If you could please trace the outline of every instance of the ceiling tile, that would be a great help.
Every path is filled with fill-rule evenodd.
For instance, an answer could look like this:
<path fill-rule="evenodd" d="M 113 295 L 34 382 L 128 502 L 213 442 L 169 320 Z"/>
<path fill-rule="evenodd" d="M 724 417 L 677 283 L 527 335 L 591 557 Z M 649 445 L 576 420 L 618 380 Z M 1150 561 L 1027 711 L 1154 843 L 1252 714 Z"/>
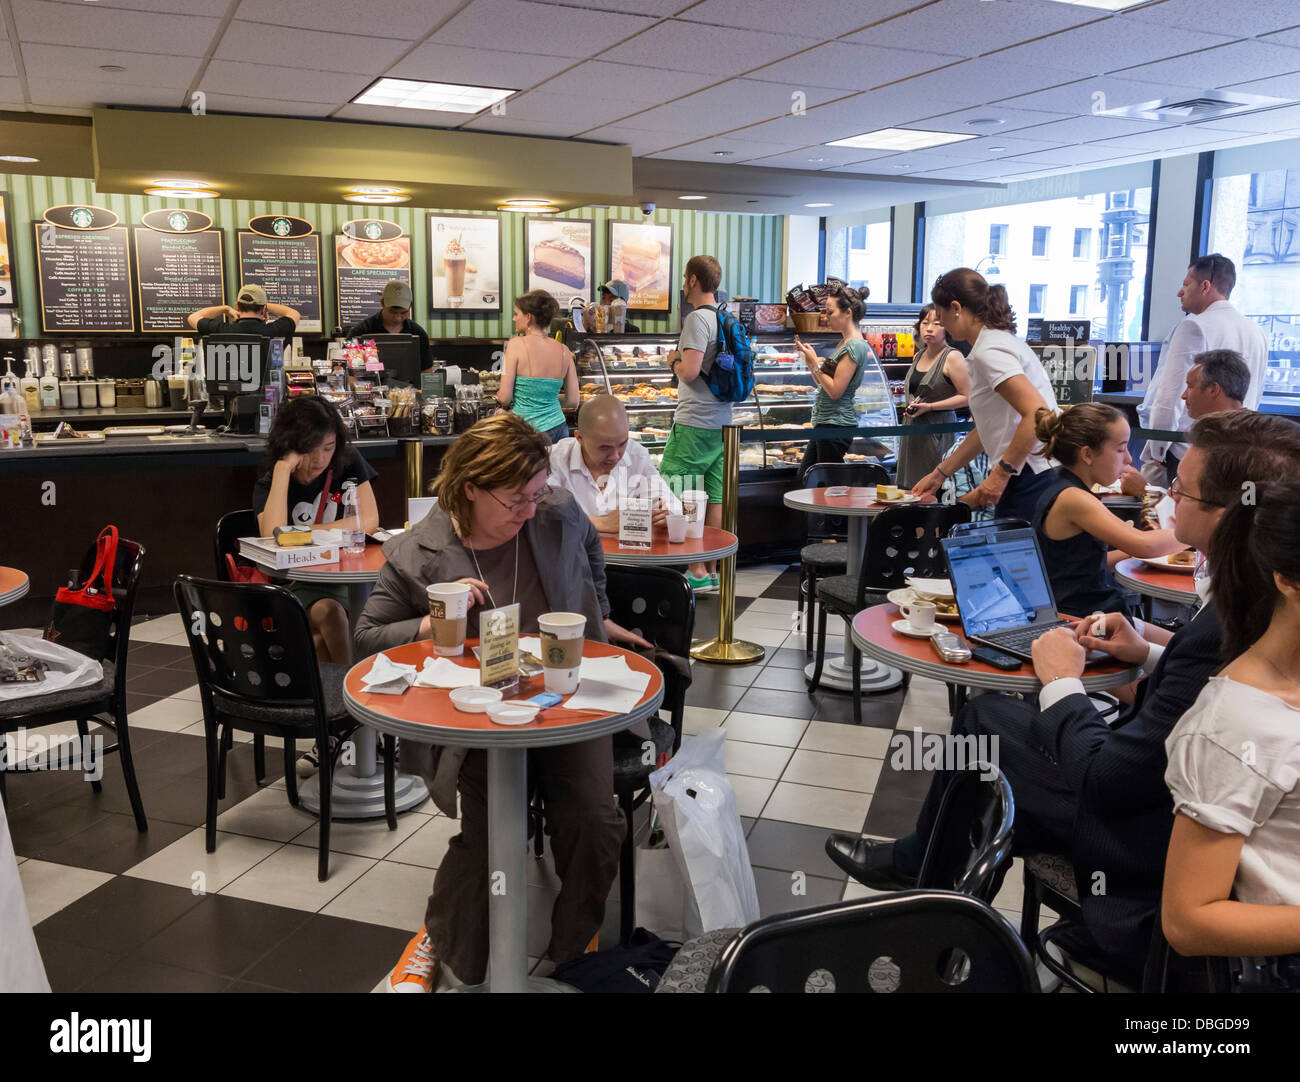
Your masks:
<path fill-rule="evenodd" d="M 471 4 L 451 18 L 432 36 L 431 41 L 440 44 L 489 49 L 500 46 L 504 38 L 524 51 L 586 59 L 654 24 L 653 18 L 613 13 L 608 11 L 582 10 L 521 0 L 472 0 Z"/>
<path fill-rule="evenodd" d="M 890 126 L 905 126 L 921 117 L 950 112 L 962 108 L 965 103 L 939 97 L 937 88 L 930 87 L 925 93 L 911 90 L 911 82 L 861 94 L 810 109 L 804 116 L 786 116 L 733 133 L 748 138 L 803 144 L 823 143 Z"/>
<path fill-rule="evenodd" d="M 228 27 L 214 55 L 218 59 L 313 69 L 326 67 L 332 70 L 376 76 L 382 73 L 415 42 L 353 34 L 342 35 L 235 20 Z"/>
<path fill-rule="evenodd" d="M 997 133 L 943 147 L 943 151 L 956 159 L 986 160 L 1006 157 L 1017 153 L 1022 154 L 1037 150 L 1055 148 L 1061 144 L 1040 140 L 1020 139 L 1020 131 L 1010 136 Z"/>
<path fill-rule="evenodd" d="M 132 11 L 194 15 L 223 18 L 230 6 L 229 0 L 106 0 L 98 5 L 100 9 L 122 9 Z M 81 7 L 86 0 L 61 0 L 69 7 Z"/>
<path fill-rule="evenodd" d="M 20 41 L 159 53 L 165 55 L 204 56 L 221 21 L 213 18 L 131 11 L 101 7 L 84 3 L 73 5 L 42 0 L 11 0 Z"/>
<path fill-rule="evenodd" d="M 666 150 L 646 156 L 654 158 L 708 162 L 722 161 L 728 164 L 737 164 L 777 153 L 786 153 L 797 148 L 788 145 L 765 143 L 722 137 L 714 137 Z M 715 152 L 720 150 L 732 152 L 726 159 L 719 159 Z"/>
<path fill-rule="evenodd" d="M 717 32 L 693 23 L 670 21 L 655 26 L 633 39 L 603 53 L 598 59 L 615 63 L 624 62 L 649 66 L 666 63 L 679 70 L 717 73 L 718 77 L 739 75 L 761 65 L 781 59 L 815 44 L 812 39 L 785 33 L 767 33 L 738 29 L 727 33 L 725 48 L 721 47 Z M 581 31 L 575 40 L 582 41 Z"/>
<path fill-rule="evenodd" d="M 1165 0 L 1159 3 L 1117 16 L 1123 22 L 1146 22 L 1185 27 L 1209 28 L 1216 32 L 1221 31 L 1235 37 L 1255 36 L 1297 25 L 1300 21 L 1293 4 L 1276 0 L 1232 0 L 1229 8 L 1220 0 Z"/>
<path fill-rule="evenodd" d="M 893 151 L 866 151 L 856 148 L 830 147 L 816 145 L 757 158 L 750 161 L 750 165 L 830 172 L 841 170 L 846 166 L 862 162 L 875 157 L 893 156 Z"/>
<path fill-rule="evenodd" d="M 408 40 L 421 40 L 461 6 L 464 0 L 365 0 L 364 18 L 360 18 L 358 5 L 352 0 L 241 0 L 237 13 L 239 19 L 277 26 L 285 26 L 340 33 L 362 32 Z M 219 0 L 222 9 L 228 6 L 227 0 Z"/>
<path fill-rule="evenodd" d="M 696 0 L 637 0 L 635 6 L 637 14 L 659 17 L 672 16 L 690 7 Z M 559 0 L 564 6 L 598 10 L 608 10 L 610 6 L 609 0 Z M 552 0 L 539 0 L 539 2 L 548 3 Z"/>
<path fill-rule="evenodd" d="M 888 162 L 878 162 L 877 166 L 883 166 L 884 171 L 895 171 L 897 166 L 905 163 L 908 167 L 907 172 L 917 172 L 953 168 L 963 165 L 976 169 L 990 164 L 989 160 L 965 159 L 956 157 L 948 152 L 949 147 L 939 147 L 933 149 L 891 154 Z"/>
<path fill-rule="evenodd" d="M 35 44 L 25 44 L 22 51 L 28 73 L 44 75 L 58 71 L 58 78 L 115 85 L 152 86 L 185 90 L 198 73 L 202 62 L 200 57 L 180 56 L 161 56 L 144 53 Z M 100 65 L 120 65 L 127 70 L 119 73 L 106 73 L 99 70 Z"/>
<path fill-rule="evenodd" d="M 1237 80 L 1243 72 L 1257 79 L 1300 71 L 1300 50 L 1248 40 L 1206 50 L 1186 56 L 1124 70 L 1121 75 L 1136 81 L 1161 83 L 1169 82 L 1181 85 L 1209 85 L 1215 88 Z"/>
<path fill-rule="evenodd" d="M 503 102 L 499 113 L 490 115 L 504 116 L 523 122 L 539 121 L 568 128 L 568 134 L 574 134 L 617 119 L 626 114 L 627 106 L 622 102 L 598 97 L 551 93 L 540 90 L 533 90 L 512 97 Z"/>
<path fill-rule="evenodd" d="M 1259 95 L 1289 100 L 1300 100 L 1300 70 L 1289 74 L 1260 78 L 1249 72 L 1240 72 L 1236 74 L 1249 76 L 1245 81 L 1222 84 L 1224 88 L 1243 93 Z"/>
<path fill-rule="evenodd" d="M 291 100 L 269 100 L 264 97 L 255 97 L 215 93 L 207 96 L 207 107 L 210 112 L 252 114 L 291 117 L 329 117 L 335 107 L 328 103 L 303 102 Z"/>
<path fill-rule="evenodd" d="M 1063 114 L 1044 111 L 1034 111 L 1015 109 L 1002 104 L 992 104 L 928 118 L 912 126 L 928 130 L 967 134 L 977 134 L 991 137 L 1024 129 L 1063 118 Z M 967 122 L 981 119 L 996 119 L 1004 122 L 994 126 L 971 125 Z"/>
<path fill-rule="evenodd" d="M 30 98 L 33 105 L 68 106 L 77 107 L 111 105 L 128 105 L 178 109 L 184 97 L 183 91 L 160 87 L 52 78 L 29 74 L 28 83 Z"/>
<path fill-rule="evenodd" d="M 1020 108 L 1083 115 L 1110 108 L 1117 108 L 1145 102 L 1171 95 L 1181 95 L 1189 90 L 1197 90 L 1197 86 L 1180 86 L 1172 83 L 1161 85 L 1104 75 L 1089 78 L 1051 89 L 1007 99 L 1004 104 Z"/>
<path fill-rule="evenodd" d="M 973 57 L 1034 38 L 1096 20 L 1106 14 L 1095 9 L 1040 0 L 941 0 L 842 39 L 874 45 L 915 49 L 930 44 L 939 52 Z"/>
<path fill-rule="evenodd" d="M 691 94 L 677 101 L 626 117 L 626 123 L 638 128 L 683 134 L 681 141 L 785 116 L 802 119 L 792 113 L 792 94 L 799 91 L 807 97 L 803 104 L 808 109 L 843 95 L 836 91 L 814 88 L 791 88 L 772 83 L 736 79 Z M 779 140 L 786 146 L 800 146 L 800 136 Z M 738 132 L 740 138 L 748 137 Z"/>
<path fill-rule="evenodd" d="M 341 106 L 328 114 L 337 119 L 353 120 L 423 127 L 454 128 L 466 124 L 471 118 L 470 114 L 418 109 L 405 109 L 368 105 L 349 104 Z"/>
<path fill-rule="evenodd" d="M 1069 143 L 1101 141 L 1172 126 L 1144 121 L 1089 115 L 1064 119 L 1022 130 L 1021 134 L 1028 138 L 1037 138 L 1058 143 Z"/>
<path fill-rule="evenodd" d="M 1241 129 L 1208 129 L 1198 126 L 1180 126 L 1157 131 L 1140 133 L 1116 138 L 1108 138 L 1094 145 L 1109 147 L 1128 153 L 1155 152 L 1173 152 L 1188 153 L 1206 149 L 1210 144 L 1244 134 Z"/>
<path fill-rule="evenodd" d="M 718 81 L 718 77 L 710 73 L 676 71 L 599 61 L 586 61 L 545 82 L 537 89 L 549 92 L 606 98 L 623 103 L 625 114 L 633 110 L 653 107 Z"/>
<path fill-rule="evenodd" d="M 1028 166 L 1066 166 L 1078 164 L 1085 151 L 1090 155 L 1099 154 L 1104 156 L 1108 153 L 1112 158 L 1124 154 L 1122 150 L 1107 150 L 1099 144 L 1084 144 L 1080 143 L 1053 149 L 1045 149 L 1025 154 L 1009 156 L 1000 160 L 1013 166 L 1022 163 Z"/>
<path fill-rule="evenodd" d="M 1006 54 L 1000 53 L 993 56 L 974 59 L 903 82 L 900 87 L 921 95 L 931 94 L 962 103 L 954 108 L 966 107 L 973 101 L 985 101 L 993 97 L 1004 98 L 1049 88 L 1077 80 L 1080 73 L 1072 72 L 1067 61 L 1058 67 L 1035 66 L 1027 63 L 1004 60 Z M 1046 58 L 1041 53 L 1035 59 L 1040 62 Z"/>
<path fill-rule="evenodd" d="M 1059 58 L 1061 68 L 1089 75 L 1095 75 L 1145 64 L 1227 43 L 1239 35 L 1228 33 L 1208 33 L 1165 26 L 1157 28 L 1149 24 L 1134 24 L 1128 21 L 1112 18 L 1055 34 L 1043 40 L 1032 42 L 999 52 L 994 57 L 1016 63 L 1039 64 L 1046 55 Z"/>
<path fill-rule="evenodd" d="M 623 125 L 609 125 L 585 132 L 583 138 L 587 140 L 606 142 L 628 146 L 635 157 L 644 156 L 665 148 L 679 141 L 669 133 L 646 131 Z"/>
<path fill-rule="evenodd" d="M 294 68 L 291 76 L 283 66 L 234 62 L 226 60 L 213 60 L 208 65 L 197 88 L 209 94 L 218 93 L 242 96 L 265 96 L 269 105 L 281 98 L 297 101 L 342 104 L 347 102 L 373 81 L 369 76 Z"/>
<path fill-rule="evenodd" d="M 448 82 L 457 84 L 526 89 L 573 66 L 575 60 L 566 57 L 465 48 L 454 46 L 425 43 L 385 74 L 397 78 Z"/>
<path fill-rule="evenodd" d="M 988 163 L 965 163 L 961 165 L 937 169 L 910 171 L 902 175 L 942 179 L 975 180 L 998 180 L 1010 171 L 1002 162 L 990 162 Z"/>
<path fill-rule="evenodd" d="M 827 40 L 917 6 L 918 0 L 872 0 L 868 3 L 845 4 L 843 0 L 803 0 L 793 9 L 787 0 L 705 0 L 688 9 L 679 16 L 683 20 L 744 29 L 787 27 L 802 36 Z"/>
<path fill-rule="evenodd" d="M 798 55 L 752 72 L 752 77 L 775 81 L 786 81 L 793 84 L 851 90 L 865 90 L 929 71 L 957 61 L 960 57 L 910 50 L 880 48 L 869 45 L 829 42 Z"/>
<path fill-rule="evenodd" d="M 476 117 L 469 123 L 463 126 L 463 130 L 490 132 L 505 134 L 563 139 L 570 135 L 574 126 L 569 123 L 550 123 L 543 121 L 522 122 L 509 116 L 494 116 L 489 112 Z"/>
<path fill-rule="evenodd" d="M 1285 130 L 1300 125 L 1300 105 L 1293 105 L 1256 113 L 1251 113 L 1228 117 L 1218 120 L 1205 122 L 1198 126 L 1213 130 L 1228 132 L 1242 131 L 1262 134 Z"/>
<path fill-rule="evenodd" d="M 20 80 L 16 78 L 0 78 L 0 103 L 15 105 L 23 103 L 23 95 Z"/>
<path fill-rule="evenodd" d="M 11 50 L 8 48 L 6 44 L 0 47 L 0 77 L 17 76 L 17 68 Z"/>
<path fill-rule="evenodd" d="M 1300 26 L 1264 36 L 1261 40 L 1267 43 L 1295 48 L 1300 48 Z"/>

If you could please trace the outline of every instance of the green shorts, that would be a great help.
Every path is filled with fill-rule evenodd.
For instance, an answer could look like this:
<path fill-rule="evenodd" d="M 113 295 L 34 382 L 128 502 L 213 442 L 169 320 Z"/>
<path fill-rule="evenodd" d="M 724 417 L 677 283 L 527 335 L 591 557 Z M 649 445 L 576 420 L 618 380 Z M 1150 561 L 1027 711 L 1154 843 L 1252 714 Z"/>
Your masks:
<path fill-rule="evenodd" d="M 660 476 L 677 479 L 676 492 L 703 487 L 710 504 L 721 504 L 723 491 L 723 447 L 721 430 L 698 428 L 674 422 L 659 468 Z"/>

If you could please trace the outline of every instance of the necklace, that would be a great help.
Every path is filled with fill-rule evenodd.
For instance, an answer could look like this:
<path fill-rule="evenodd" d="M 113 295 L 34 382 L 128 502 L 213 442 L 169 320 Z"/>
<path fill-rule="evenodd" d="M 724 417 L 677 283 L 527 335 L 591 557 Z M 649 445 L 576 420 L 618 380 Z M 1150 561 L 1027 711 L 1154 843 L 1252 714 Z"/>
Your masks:
<path fill-rule="evenodd" d="M 515 550 L 514 583 L 512 589 L 511 603 L 513 604 L 517 597 L 518 564 L 519 550 L 519 533 L 515 534 Z M 479 580 L 487 584 L 479 565 L 474 548 L 469 549 Z M 498 608 L 489 586 L 487 592 L 489 601 L 493 608 Z"/>

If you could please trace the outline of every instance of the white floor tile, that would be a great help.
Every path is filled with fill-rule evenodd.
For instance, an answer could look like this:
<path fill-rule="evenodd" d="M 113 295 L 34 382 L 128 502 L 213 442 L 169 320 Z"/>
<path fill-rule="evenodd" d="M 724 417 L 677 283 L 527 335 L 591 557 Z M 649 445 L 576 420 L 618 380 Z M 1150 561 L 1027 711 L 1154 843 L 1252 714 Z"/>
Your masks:
<path fill-rule="evenodd" d="M 798 746 L 801 750 L 862 756 L 875 759 L 882 759 L 886 757 L 892 732 L 886 729 L 866 726 L 855 726 L 829 722 L 814 722 L 810 723 Z"/>
<path fill-rule="evenodd" d="M 757 818 L 764 814 L 764 809 L 775 784 L 774 780 L 749 777 L 728 773 L 728 778 L 736 795 L 739 815 L 747 817 Z"/>
<path fill-rule="evenodd" d="M 883 764 L 880 760 L 844 754 L 833 754 L 807 750 L 796 750 L 781 778 L 782 781 L 864 793 L 874 793 Z"/>
<path fill-rule="evenodd" d="M 748 615 L 760 613 L 776 613 L 789 615 L 797 612 L 797 603 L 792 600 L 759 597 L 746 605 L 742 615 Z"/>
<path fill-rule="evenodd" d="M 286 844 L 220 891 L 224 895 L 313 912 L 319 911 L 375 865 L 376 861 L 346 854 L 332 853 L 329 860 L 329 878 L 323 884 L 317 880 L 317 854 L 315 850 Z"/>
<path fill-rule="evenodd" d="M 397 815 L 397 830 L 390 831 L 385 819 L 360 821 L 335 820 L 330 824 L 330 847 L 332 852 L 341 852 L 378 859 L 385 857 L 414 834 L 433 816 L 416 810 Z M 315 849 L 318 845 L 320 824 L 316 822 L 292 840 L 293 844 Z M 287 797 L 281 797 L 287 804 Z"/>
<path fill-rule="evenodd" d="M 178 612 L 154 618 L 132 625 L 130 634 L 132 642 L 166 643 L 178 635 L 183 637 L 185 629 Z"/>
<path fill-rule="evenodd" d="M 918 728 L 926 732 L 947 733 L 951 731 L 952 717 L 948 714 L 946 704 L 941 708 L 926 705 L 916 706 L 906 703 L 900 712 L 895 729 L 906 732 Z"/>
<path fill-rule="evenodd" d="M 205 830 L 198 828 L 126 871 L 124 875 L 208 893 L 218 892 L 281 847 L 277 842 L 218 832 L 215 851 L 210 854 L 205 851 Z"/>
<path fill-rule="evenodd" d="M 34 926 L 92 891 L 104 883 L 114 878 L 112 874 L 39 860 L 19 860 L 19 876 L 30 922 Z"/>
<path fill-rule="evenodd" d="M 683 733 L 689 735 L 694 735 L 723 724 L 729 711 L 685 705 L 683 716 Z"/>
<path fill-rule="evenodd" d="M 788 633 L 799 630 L 798 615 L 792 602 L 786 602 L 787 609 L 774 611 L 757 610 L 749 607 L 736 621 L 737 626 L 750 626 L 768 629 L 784 630 Z"/>
<path fill-rule="evenodd" d="M 724 724 L 728 739 L 754 743 L 777 745 L 792 748 L 798 746 L 810 722 L 800 719 L 789 719 L 766 715 L 733 711 L 728 716 Z"/>
<path fill-rule="evenodd" d="M 437 868 L 446 852 L 450 839 L 461 832 L 461 820 L 439 815 L 422 824 L 412 836 L 388 854 L 386 860 L 433 869 Z"/>
<path fill-rule="evenodd" d="M 284 791 L 264 788 L 218 816 L 217 830 L 281 842 L 288 842 L 311 828 L 316 822 L 316 816 L 302 807 L 294 808 L 289 803 Z"/>
<path fill-rule="evenodd" d="M 168 697 L 131 712 L 128 719 L 130 727 L 177 733 L 194 727 L 197 722 L 199 734 L 202 735 L 202 708 L 200 702 L 176 697 Z"/>
<path fill-rule="evenodd" d="M 190 687 L 182 689 L 174 694 L 172 698 L 186 699 L 197 703 L 201 701 L 198 683 Z"/>
<path fill-rule="evenodd" d="M 747 641 L 775 650 L 781 647 L 785 642 L 790 632 L 790 628 L 775 628 L 765 627 L 746 621 L 743 617 L 734 622 L 733 637 L 738 640 Z"/>
<path fill-rule="evenodd" d="M 880 891 L 870 888 L 850 878 L 847 882 L 841 901 L 848 901 L 883 896 L 891 892 Z"/>
<path fill-rule="evenodd" d="M 324 914 L 395 928 L 417 930 L 421 925 L 433 876 L 424 868 L 381 861 L 355 881 L 320 911 Z"/>
<path fill-rule="evenodd" d="M 871 801 L 870 795 L 829 788 L 780 782 L 776 786 L 763 811 L 763 817 L 846 832 L 860 832 Z"/>
<path fill-rule="evenodd" d="M 728 773 L 773 780 L 780 779 L 791 754 L 789 747 L 727 740 L 725 744 L 725 760 Z"/>

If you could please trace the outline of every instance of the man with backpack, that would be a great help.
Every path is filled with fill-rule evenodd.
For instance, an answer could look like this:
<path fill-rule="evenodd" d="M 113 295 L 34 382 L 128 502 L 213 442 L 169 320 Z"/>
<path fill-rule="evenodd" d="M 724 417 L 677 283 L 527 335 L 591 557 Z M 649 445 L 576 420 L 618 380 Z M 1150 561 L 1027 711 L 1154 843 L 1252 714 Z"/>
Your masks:
<path fill-rule="evenodd" d="M 694 307 L 684 320 L 677 350 L 668 355 L 669 365 L 678 379 L 678 401 L 671 431 L 659 469 L 677 492 L 702 488 L 707 494 L 706 525 L 721 526 L 723 479 L 722 426 L 732 423 L 732 402 L 746 397 L 745 376 L 752 391 L 752 363 L 743 329 L 716 301 L 715 294 L 721 279 L 721 267 L 713 255 L 693 255 L 684 269 L 684 300 Z M 715 563 L 689 565 L 687 581 L 696 592 L 715 592 L 719 586 Z"/>

